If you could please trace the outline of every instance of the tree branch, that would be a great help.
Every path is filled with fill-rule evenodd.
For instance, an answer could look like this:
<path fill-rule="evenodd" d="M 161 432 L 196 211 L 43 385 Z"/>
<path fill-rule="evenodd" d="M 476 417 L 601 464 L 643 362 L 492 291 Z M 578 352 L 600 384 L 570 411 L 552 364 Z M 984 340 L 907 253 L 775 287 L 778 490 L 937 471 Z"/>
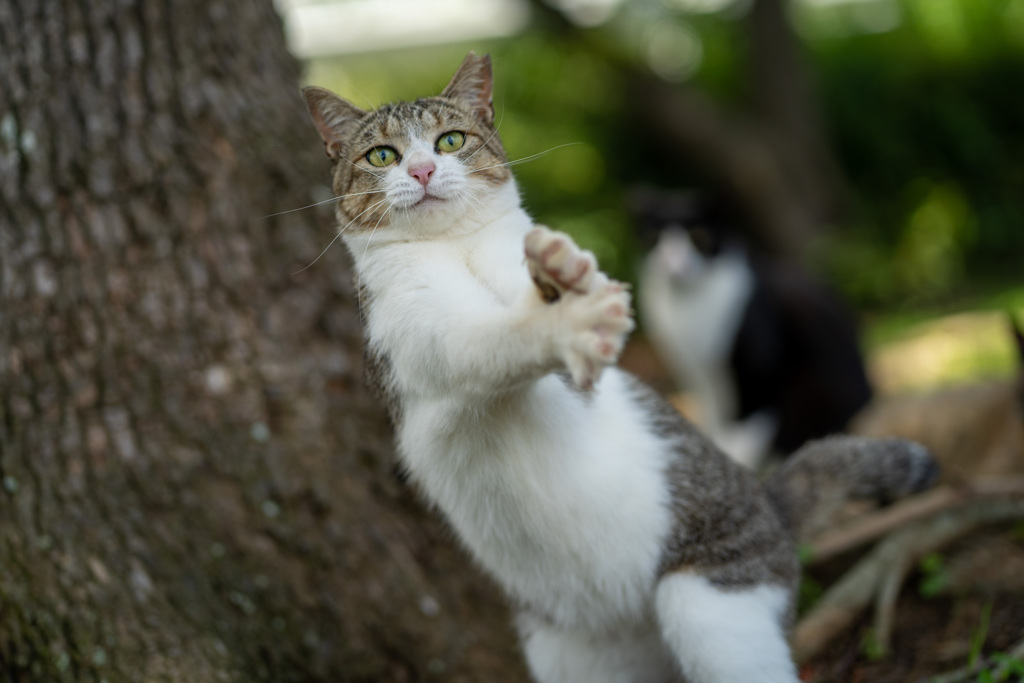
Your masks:
<path fill-rule="evenodd" d="M 942 486 L 901 501 L 889 507 L 858 518 L 845 527 L 821 535 L 811 541 L 806 548 L 806 554 L 810 557 L 806 564 L 817 564 L 872 541 L 908 523 L 928 517 L 944 510 L 959 506 L 969 501 L 997 496 L 1024 496 L 1024 479 L 1020 478 L 1005 479 L 978 479 L 961 486 Z"/>
<path fill-rule="evenodd" d="M 972 666 L 965 667 L 929 679 L 930 683 L 958 683 L 973 679 L 981 670 L 992 665 L 992 658 L 986 658 L 985 660 Z M 1024 659 L 1024 640 L 1021 640 L 1006 653 L 1007 657 L 1011 659 Z M 1002 677 L 1010 666 L 1005 662 L 1001 662 L 994 668 L 992 679 L 997 681 L 1004 680 Z"/>
<path fill-rule="evenodd" d="M 876 636 L 883 651 L 887 649 L 898 587 L 919 557 L 944 546 L 981 525 L 1024 518 L 1024 499 L 1017 495 L 968 501 L 949 509 L 943 509 L 929 518 L 910 524 L 891 534 L 842 578 L 797 625 L 793 638 L 794 657 L 799 662 L 804 662 L 821 652 L 832 639 L 852 624 L 874 598 L 878 610 L 875 619 Z"/>

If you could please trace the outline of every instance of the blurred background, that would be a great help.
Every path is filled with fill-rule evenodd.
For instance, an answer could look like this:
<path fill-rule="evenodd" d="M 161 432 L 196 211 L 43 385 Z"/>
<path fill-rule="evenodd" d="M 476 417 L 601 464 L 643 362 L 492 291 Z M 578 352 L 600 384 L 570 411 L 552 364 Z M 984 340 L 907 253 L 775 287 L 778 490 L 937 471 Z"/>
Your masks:
<path fill-rule="evenodd" d="M 861 341 L 874 393 L 855 426 L 860 432 L 920 438 L 941 459 L 949 484 L 996 476 L 1015 515 L 1000 525 L 980 521 L 953 544 L 892 566 L 906 574 L 888 660 L 860 610 L 804 680 L 906 683 L 1004 652 L 1024 671 L 1024 376 L 1006 313 L 1024 310 L 1024 0 L 278 0 L 278 5 L 248 0 L 0 0 L 0 681 L 242 681 L 257 683 L 526 681 L 505 601 L 395 467 L 388 420 L 365 386 L 357 298 L 342 246 L 323 251 L 334 234 L 327 162 L 296 90 L 299 69 L 283 45 L 279 13 L 306 82 L 326 86 L 361 106 L 440 93 L 469 49 L 491 53 L 494 65 L 496 121 L 530 213 L 597 253 L 604 270 L 635 285 L 642 327 L 623 360 L 660 389 L 675 391 L 641 304 L 648 241 L 641 240 L 636 199 L 651 190 L 699 191 L 727 209 L 723 222 L 741 233 L 785 294 L 792 272 L 809 272 L 838 292 L 858 326 L 831 338 Z M 801 604 L 813 609 L 861 557 L 858 549 L 808 566 Z M 816 337 L 827 305 L 799 327 L 811 349 L 842 348 Z M 832 366 L 854 370 L 833 388 L 859 388 L 862 367 L 847 358 Z M 782 337 L 783 363 L 814 358 Z M 805 405 L 822 406 L 816 386 L 798 385 Z"/>
<path fill-rule="evenodd" d="M 439 93 L 468 49 L 490 53 L 495 63 L 495 113 L 509 158 L 524 160 L 515 169 L 526 206 L 538 221 L 571 233 L 616 277 L 635 282 L 642 253 L 629 216 L 628 192 L 639 185 L 673 189 L 696 188 L 723 197 L 736 211 L 739 227 L 759 250 L 801 262 L 839 290 L 859 314 L 873 384 L 882 392 L 914 390 L 1013 373 L 1016 362 L 1003 312 L 1024 305 L 1024 0 L 617 0 L 278 0 L 291 48 L 305 63 L 305 80 L 332 89 L 361 106 Z"/>

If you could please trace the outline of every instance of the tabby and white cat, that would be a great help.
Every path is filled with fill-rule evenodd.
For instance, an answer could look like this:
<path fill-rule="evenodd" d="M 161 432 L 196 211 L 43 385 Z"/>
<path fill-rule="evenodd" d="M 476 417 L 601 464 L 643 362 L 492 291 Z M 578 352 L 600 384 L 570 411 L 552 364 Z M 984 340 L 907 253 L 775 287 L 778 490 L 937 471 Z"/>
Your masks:
<path fill-rule="evenodd" d="M 523 209 L 493 122 L 491 60 L 470 54 L 440 96 L 392 104 L 367 112 L 318 87 L 304 90 L 309 110 L 334 164 L 333 183 L 345 242 L 353 256 L 363 307 L 368 368 L 394 419 L 400 460 L 417 486 L 444 514 L 474 558 L 501 584 L 515 606 L 524 652 L 535 680 L 553 683 L 589 682 L 793 683 L 798 680 L 786 642 L 798 572 L 794 538 L 803 518 L 850 495 L 895 497 L 924 486 L 934 475 L 931 458 L 918 446 L 899 440 L 831 439 L 810 446 L 765 487 L 725 457 L 646 388 L 612 366 L 632 325 L 627 291 L 597 270 L 594 259 L 561 234 L 535 227 Z"/>

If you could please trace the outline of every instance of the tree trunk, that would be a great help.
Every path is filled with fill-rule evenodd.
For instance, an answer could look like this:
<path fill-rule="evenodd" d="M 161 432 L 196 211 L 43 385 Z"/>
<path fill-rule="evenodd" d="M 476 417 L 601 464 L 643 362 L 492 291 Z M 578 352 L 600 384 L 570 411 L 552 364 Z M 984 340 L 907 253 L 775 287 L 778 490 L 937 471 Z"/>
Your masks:
<path fill-rule="evenodd" d="M 467 563 L 439 522 L 427 516 L 394 471 L 385 416 L 363 388 L 360 333 L 348 263 L 337 245 L 303 273 L 333 235 L 329 208 L 266 216 L 322 200 L 328 169 L 298 96 L 298 65 L 287 52 L 270 0 L 63 0 L 0 0 L 0 528 L 0 681 L 303 681 L 524 680 L 505 610 L 495 592 Z"/>
<path fill-rule="evenodd" d="M 832 224 L 840 217 L 845 201 L 845 180 L 829 145 L 812 75 L 789 16 L 790 0 L 754 0 L 744 23 L 748 39 L 747 74 L 754 114 L 772 145 L 788 182 L 788 190 L 802 206 L 802 215 L 798 220 L 806 221 L 804 240 L 813 237 L 825 226 Z"/>

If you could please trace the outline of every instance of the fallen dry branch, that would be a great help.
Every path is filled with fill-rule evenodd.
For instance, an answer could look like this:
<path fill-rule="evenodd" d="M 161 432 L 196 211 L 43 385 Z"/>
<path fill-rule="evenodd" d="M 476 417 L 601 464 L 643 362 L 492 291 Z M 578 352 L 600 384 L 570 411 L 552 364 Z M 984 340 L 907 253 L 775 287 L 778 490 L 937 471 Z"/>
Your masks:
<path fill-rule="evenodd" d="M 970 501 L 1003 496 L 1024 496 L 1024 478 L 1004 478 L 1000 479 L 979 479 L 955 486 L 942 486 L 901 501 L 889 507 L 860 517 L 843 527 L 818 536 L 806 545 L 808 565 L 818 563 L 863 545 L 911 522 L 929 517 L 939 512 L 960 506 Z"/>
<path fill-rule="evenodd" d="M 985 668 L 991 669 L 993 680 L 1003 680 L 1003 676 L 1009 668 L 1009 664 L 1005 662 L 994 663 L 993 658 L 989 657 L 974 665 L 961 668 L 929 679 L 930 683 L 957 683 L 972 680 Z M 1024 659 L 1024 639 L 1005 653 L 1009 659 Z"/>
<path fill-rule="evenodd" d="M 850 626 L 873 600 L 875 604 L 875 637 L 882 652 L 887 650 L 891 632 L 896 599 L 904 579 L 919 558 L 944 546 L 981 525 L 1024 518 L 1024 497 L 1015 492 L 1009 495 L 978 499 L 972 498 L 952 508 L 941 508 L 929 518 L 917 519 L 892 532 L 825 594 L 815 607 L 798 623 L 793 638 L 794 656 L 798 662 L 804 662 L 816 655 L 836 636 Z"/>

